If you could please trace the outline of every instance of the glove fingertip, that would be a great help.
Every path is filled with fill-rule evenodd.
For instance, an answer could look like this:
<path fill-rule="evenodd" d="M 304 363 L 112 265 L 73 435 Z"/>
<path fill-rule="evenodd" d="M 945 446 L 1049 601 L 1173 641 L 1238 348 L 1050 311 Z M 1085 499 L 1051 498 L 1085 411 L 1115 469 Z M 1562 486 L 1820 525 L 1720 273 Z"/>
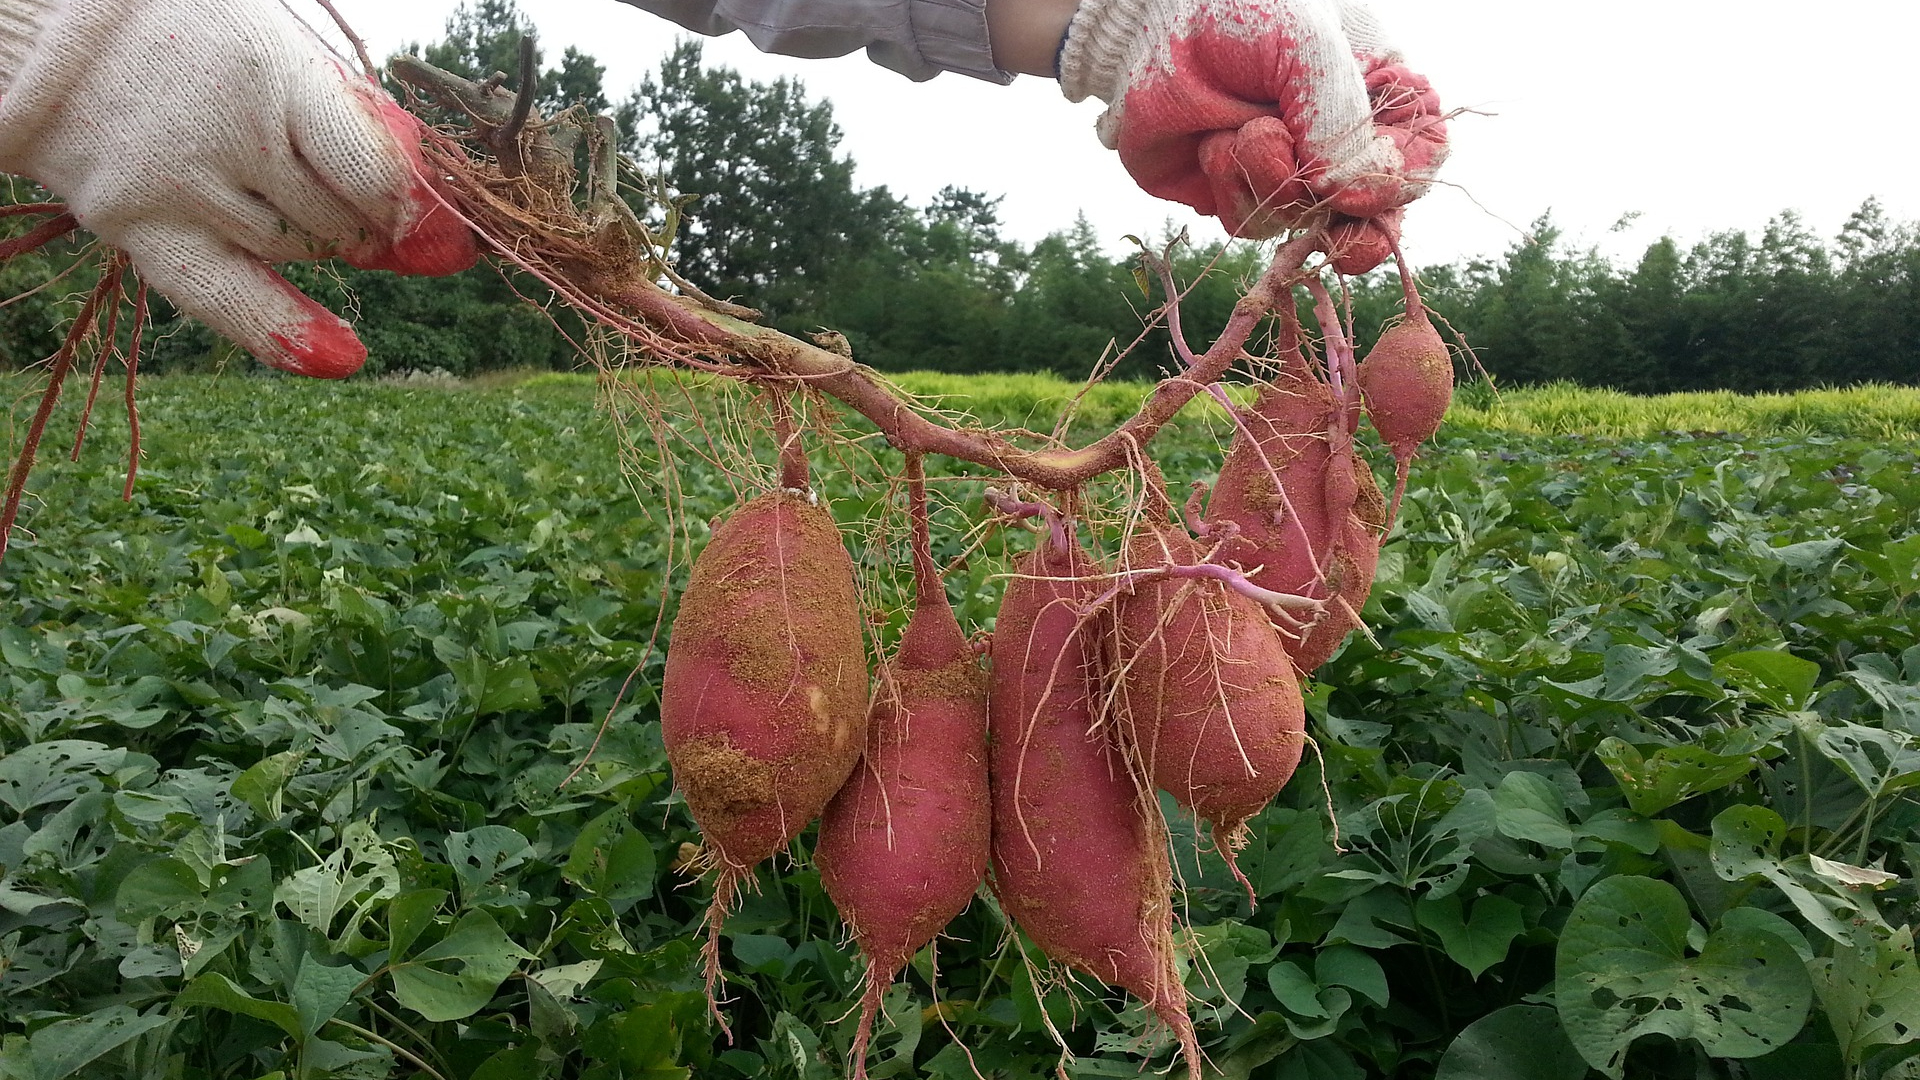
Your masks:
<path fill-rule="evenodd" d="M 476 238 L 433 181 L 420 144 L 425 130 L 420 121 L 375 86 L 360 88 L 362 99 L 401 149 L 412 178 L 393 240 L 347 253 L 347 260 L 358 268 L 384 270 L 415 276 L 444 276 L 464 271 L 478 263 L 479 250 Z"/>
<path fill-rule="evenodd" d="M 349 256 L 348 261 L 360 269 L 386 270 L 405 275 L 437 277 L 459 273 L 473 267 L 479 260 L 479 248 L 471 230 L 431 192 L 417 192 L 415 204 L 425 203 L 425 210 L 408 223 L 402 236 L 391 246 Z"/>
<path fill-rule="evenodd" d="M 347 323 L 328 313 L 310 318 L 307 324 L 290 332 L 273 332 L 268 335 L 278 352 L 258 357 L 271 365 L 304 376 L 323 379 L 342 379 L 360 370 L 368 356 L 367 348 Z"/>
<path fill-rule="evenodd" d="M 1353 276 L 1372 270 L 1391 257 L 1399 235 L 1402 211 L 1392 210 L 1366 220 L 1346 219 L 1335 222 L 1328 230 L 1328 239 L 1325 246 L 1332 268 L 1339 274 Z"/>

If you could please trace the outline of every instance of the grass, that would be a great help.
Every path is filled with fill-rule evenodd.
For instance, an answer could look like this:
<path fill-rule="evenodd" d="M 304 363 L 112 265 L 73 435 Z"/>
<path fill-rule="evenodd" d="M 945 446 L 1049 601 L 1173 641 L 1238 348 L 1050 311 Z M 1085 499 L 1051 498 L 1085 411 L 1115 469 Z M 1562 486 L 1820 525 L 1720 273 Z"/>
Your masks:
<path fill-rule="evenodd" d="M 1495 393 L 1483 383 L 1461 385 L 1447 422 L 1453 429 L 1528 434 L 1641 438 L 1667 432 L 1719 432 L 1742 435 L 1822 435 L 1894 441 L 1920 439 L 1920 388 L 1885 384 L 1784 393 L 1750 394 L 1720 391 L 1641 396 L 1562 383 Z M 1050 430 L 1061 411 L 1083 388 L 1082 384 L 1044 374 L 960 374 L 909 371 L 886 376 L 903 389 L 933 405 L 966 412 L 995 425 Z M 1109 429 L 1131 415 L 1150 386 L 1140 383 L 1106 382 L 1088 391 L 1080 404 L 1073 430 L 1079 433 Z M 479 375 L 469 384 L 481 388 L 592 386 L 592 375 L 513 370 Z M 1212 412 L 1211 402 L 1201 400 L 1190 408 Z"/>
<path fill-rule="evenodd" d="M 1459 394 L 1447 423 L 1459 427 L 1524 434 L 1577 434 L 1622 437 L 1643 437 L 1669 431 L 1706 431 L 1750 435 L 1824 435 L 1906 441 L 1920 436 L 1920 388 L 1885 384 L 1783 393 L 1739 394 L 1728 390 L 1645 396 L 1559 384 L 1494 394 L 1473 386 Z"/>

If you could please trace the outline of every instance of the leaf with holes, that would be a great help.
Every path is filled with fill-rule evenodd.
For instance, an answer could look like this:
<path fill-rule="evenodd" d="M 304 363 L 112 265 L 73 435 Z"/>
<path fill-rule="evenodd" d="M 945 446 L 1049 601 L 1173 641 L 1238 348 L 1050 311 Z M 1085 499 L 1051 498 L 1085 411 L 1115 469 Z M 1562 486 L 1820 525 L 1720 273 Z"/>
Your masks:
<path fill-rule="evenodd" d="M 1712 822 L 1711 863 L 1719 878 L 1733 883 L 1760 877 L 1780 890 L 1812 927 L 1845 946 L 1851 939 L 1855 921 L 1881 922 L 1868 892 L 1841 884 L 1816 870 L 1809 855 L 1780 858 L 1781 846 L 1789 828 L 1777 812 L 1762 806 L 1737 805 L 1719 813 Z"/>
<path fill-rule="evenodd" d="M 1814 993 L 1805 966 L 1791 945 L 1777 936 L 1744 927 L 1725 927 L 1708 937 L 1697 955 L 1690 955 L 1687 942 L 1692 925 L 1685 900 L 1674 886 L 1644 877 L 1615 877 L 1598 882 L 1581 897 L 1563 930 L 1556 957 L 1556 1001 L 1567 1034 L 1589 1063 L 1617 1080 L 1624 1075 L 1627 1051 L 1638 1038 L 1651 1034 L 1697 1040 L 1710 1056 L 1751 1059 L 1771 1052 L 1792 1039 L 1805 1024 Z"/>
<path fill-rule="evenodd" d="M 1652 816 L 1695 796 L 1727 788 L 1752 773 L 1758 764 L 1753 757 L 1744 755 L 1718 755 L 1696 746 L 1680 745 L 1662 747 L 1647 755 L 1617 737 L 1609 737 L 1596 746 L 1595 754 L 1613 775 L 1634 812 Z"/>
<path fill-rule="evenodd" d="M 1852 947 L 1837 948 L 1832 958 L 1814 961 L 1814 984 L 1828 1019 L 1840 1041 L 1849 1064 L 1863 1063 L 1868 1051 L 1876 1047 L 1906 1044 L 1920 1037 L 1920 962 L 1916 961 L 1912 929 L 1903 927 L 1884 938 L 1866 929 L 1857 932 Z"/>
<path fill-rule="evenodd" d="M 107 788 L 104 778 L 121 769 L 130 755 L 128 751 L 91 742 L 65 740 L 32 744 L 10 752 L 0 759 L 0 801 L 20 815 L 35 807 L 70 801 L 82 795 Z"/>
<path fill-rule="evenodd" d="M 1818 751 L 1859 785 L 1870 797 L 1877 798 L 1920 787 L 1920 738 L 1897 731 L 1811 718 L 1804 725 Z"/>
<path fill-rule="evenodd" d="M 72 1019 L 64 1020 L 38 1028 L 26 1039 L 26 1075 L 38 1080 L 55 1080 L 82 1072 L 94 1061 L 134 1039 L 175 1021 L 160 1008 L 143 1015 L 126 1005 L 111 1005 Z"/>

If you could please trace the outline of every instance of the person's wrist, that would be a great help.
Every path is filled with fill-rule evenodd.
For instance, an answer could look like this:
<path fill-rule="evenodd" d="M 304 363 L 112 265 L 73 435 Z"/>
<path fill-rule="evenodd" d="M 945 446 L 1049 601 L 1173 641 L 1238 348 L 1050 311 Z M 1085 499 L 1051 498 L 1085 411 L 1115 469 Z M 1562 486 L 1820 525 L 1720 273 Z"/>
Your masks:
<path fill-rule="evenodd" d="M 1058 78 L 1057 59 L 1069 25 L 1081 0 L 986 0 L 989 39 L 995 65 L 1004 71 Z"/>

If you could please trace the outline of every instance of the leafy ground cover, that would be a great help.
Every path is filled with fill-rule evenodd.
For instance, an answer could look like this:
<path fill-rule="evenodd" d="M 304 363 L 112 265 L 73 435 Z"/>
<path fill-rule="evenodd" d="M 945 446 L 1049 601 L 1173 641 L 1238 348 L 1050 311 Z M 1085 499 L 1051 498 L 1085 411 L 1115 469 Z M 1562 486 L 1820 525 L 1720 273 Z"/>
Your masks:
<path fill-rule="evenodd" d="M 704 887 L 683 872 L 697 837 L 669 782 L 653 713 L 676 532 L 623 478 L 615 434 L 584 383 L 551 379 L 487 390 L 180 378 L 147 384 L 147 463 L 131 505 L 118 500 L 124 426 L 103 420 L 78 462 L 47 465 L 0 589 L 0 1075 L 28 1080 L 64 1077 L 835 1077 L 844 1071 L 858 971 L 801 843 L 727 927 L 732 1045 L 715 1041 L 696 965 Z M 1464 413 L 1421 465 L 1367 616 L 1378 640 L 1354 640 L 1313 687 L 1309 711 L 1321 755 L 1263 816 L 1243 862 L 1261 895 L 1257 906 L 1177 827 L 1195 1016 L 1221 1077 L 1910 1077 L 1920 1034 L 1920 974 L 1911 951 L 1920 845 L 1920 661 L 1913 594 L 1920 592 L 1920 461 L 1909 444 L 1806 427 L 1727 435 L 1513 435 Z M 1070 1077 L 1137 1076 L 1143 1054 L 1164 1067 L 1172 1049 L 1141 1008 L 1042 976 L 983 897 L 888 998 L 874 1076 L 1043 1077 L 1061 1063 L 1048 1024 L 1066 1035 Z M 952 599 L 972 626 L 988 613 L 1005 563 L 995 541 L 970 549 L 963 527 L 945 530 Z M 867 521 L 881 499 L 850 458 L 815 478 L 847 522 Z M 1216 436 L 1201 417 L 1160 456 L 1176 478 L 1212 469 Z M 732 503 L 734 483 L 694 468 L 683 493 L 689 530 Z M 996 421 L 1032 407 L 996 382 L 941 388 Z M 856 551 L 875 581 L 898 554 L 876 533 Z M 947 484 L 949 513 L 969 504 L 967 486 Z"/>

